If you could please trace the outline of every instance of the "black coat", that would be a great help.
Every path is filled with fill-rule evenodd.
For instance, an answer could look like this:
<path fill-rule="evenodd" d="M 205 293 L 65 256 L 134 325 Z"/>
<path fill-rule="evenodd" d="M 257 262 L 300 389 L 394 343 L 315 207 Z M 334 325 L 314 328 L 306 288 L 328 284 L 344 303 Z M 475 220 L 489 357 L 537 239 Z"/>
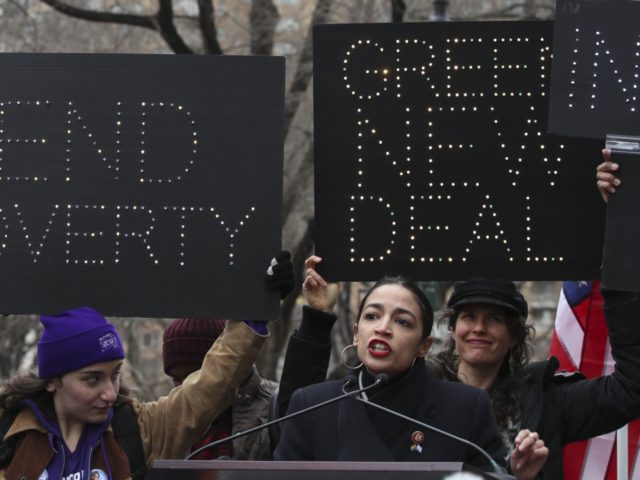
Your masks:
<path fill-rule="evenodd" d="M 538 432 L 549 449 L 549 456 L 544 468 L 544 478 L 554 480 L 563 478 L 562 447 L 569 443 L 594 437 L 617 429 L 629 422 L 640 417 L 640 295 L 621 292 L 603 291 L 606 301 L 604 309 L 609 332 L 609 338 L 616 367 L 613 374 L 586 381 L 580 373 L 568 375 L 558 372 L 558 361 L 553 357 L 546 361 L 530 364 L 526 370 L 527 377 L 523 387 L 521 410 L 521 427 Z M 290 340 L 284 365 L 282 379 L 289 391 L 309 383 L 326 373 L 329 361 L 330 347 L 327 338 L 301 339 L 294 335 Z M 318 318 L 318 312 L 308 308 L 303 311 L 303 321 L 327 321 L 324 313 Z M 286 405 L 287 399 L 279 396 L 280 405 Z M 305 369 L 306 364 L 313 366 L 309 371 Z"/>
<path fill-rule="evenodd" d="M 557 372 L 559 364 L 555 356 L 546 361 L 530 364 L 527 369 L 528 379 L 524 386 L 521 410 L 521 428 L 537 431 L 549 449 L 549 456 L 544 468 L 545 479 L 563 479 L 562 447 L 569 443 L 590 438 L 616 430 L 631 421 L 640 417 L 640 298 L 636 293 L 613 303 L 606 296 L 605 316 L 609 330 L 609 338 L 616 367 L 611 375 L 586 381 L 580 373 L 568 375 Z"/>
<path fill-rule="evenodd" d="M 358 461 L 461 461 L 485 470 L 492 471 L 488 460 L 472 447 L 363 404 L 355 399 L 349 398 L 288 420 L 283 426 L 282 435 L 274 454 L 275 460 Z M 504 465 L 505 452 L 486 392 L 466 385 L 440 381 L 429 376 L 422 365 L 417 365 L 401 379 L 385 387 L 378 393 L 371 396 L 370 400 L 475 443 L 485 450 L 500 465 Z M 298 390 L 291 397 L 288 414 L 341 395 L 344 381 L 332 381 L 309 386 Z M 424 433 L 424 440 L 419 449 L 412 449 L 412 434 L 417 431 Z"/>
<path fill-rule="evenodd" d="M 300 330 L 296 331 L 290 338 L 287 347 L 277 397 L 278 418 L 286 414 L 291 397 L 296 389 L 309 385 L 324 382 L 326 378 L 331 354 L 331 330 L 337 318 L 335 315 L 314 309 L 304 305 L 303 310 L 303 318 Z"/>

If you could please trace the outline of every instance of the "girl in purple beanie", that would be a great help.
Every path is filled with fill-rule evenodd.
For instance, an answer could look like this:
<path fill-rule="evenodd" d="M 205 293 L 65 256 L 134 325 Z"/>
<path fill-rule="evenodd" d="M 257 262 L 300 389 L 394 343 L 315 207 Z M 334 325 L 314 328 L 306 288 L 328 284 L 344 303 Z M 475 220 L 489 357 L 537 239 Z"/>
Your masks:
<path fill-rule="evenodd" d="M 3 416 L 12 414 L 14 419 L 6 433 L 0 453 L 0 478 L 53 479 L 73 480 L 94 478 L 117 480 L 133 478 L 127 454 L 115 440 L 111 426 L 117 405 L 127 402 L 133 412 L 139 431 L 145 465 L 158 458 L 183 458 L 205 429 L 233 400 L 236 389 L 249 371 L 266 337 L 255 333 L 245 322 L 229 322 L 224 334 L 210 348 L 199 371 L 187 383 L 154 402 L 143 403 L 126 397 L 120 387 L 120 376 L 125 353 L 118 332 L 102 315 L 87 306 L 52 316 L 41 316 L 44 330 L 38 343 L 38 373 L 21 373 L 5 382 L 0 388 L 0 406 Z"/>
<path fill-rule="evenodd" d="M 100 314 L 87 306 L 52 316 L 42 315 L 41 320 L 44 330 L 38 343 L 38 372 L 21 373 L 0 384 L 0 479 L 124 480 L 143 477 L 146 467 L 155 459 L 183 459 L 212 422 L 233 402 L 238 386 L 247 376 L 267 336 L 266 322 L 228 322 L 222 335 L 211 345 L 203 359 L 201 368 L 189 376 L 185 382 L 154 402 L 141 402 L 127 397 L 120 384 L 121 371 L 125 353 L 118 331 Z M 275 281 L 281 294 L 293 281 L 291 261 L 282 268 L 274 268 L 266 282 L 269 290 Z M 291 279 L 282 284 L 283 276 Z"/>

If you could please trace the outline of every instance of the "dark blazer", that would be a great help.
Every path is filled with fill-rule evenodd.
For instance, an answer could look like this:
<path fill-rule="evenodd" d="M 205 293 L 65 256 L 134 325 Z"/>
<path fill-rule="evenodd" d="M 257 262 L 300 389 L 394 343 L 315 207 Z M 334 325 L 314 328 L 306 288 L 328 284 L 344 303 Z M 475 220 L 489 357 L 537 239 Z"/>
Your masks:
<path fill-rule="evenodd" d="M 289 420 L 284 424 L 280 441 L 274 453 L 275 460 L 356 461 L 461 461 L 485 470 L 492 470 L 487 459 L 471 447 L 399 418 L 387 418 L 390 414 L 379 411 L 351 398 L 346 399 Z M 504 465 L 506 450 L 499 435 L 495 419 L 490 409 L 489 397 L 484 391 L 466 385 L 440 381 L 428 375 L 421 363 L 410 370 L 404 379 L 384 388 L 380 395 L 373 395 L 370 401 L 385 405 L 385 399 L 405 405 L 408 396 L 411 404 L 416 406 L 415 410 L 401 413 L 466 439 L 480 446 L 500 465 Z M 288 414 L 342 394 L 343 381 L 332 381 L 309 386 L 295 391 L 290 401 Z M 424 433 L 424 439 L 419 448 L 412 449 L 412 434 L 417 431 Z"/>

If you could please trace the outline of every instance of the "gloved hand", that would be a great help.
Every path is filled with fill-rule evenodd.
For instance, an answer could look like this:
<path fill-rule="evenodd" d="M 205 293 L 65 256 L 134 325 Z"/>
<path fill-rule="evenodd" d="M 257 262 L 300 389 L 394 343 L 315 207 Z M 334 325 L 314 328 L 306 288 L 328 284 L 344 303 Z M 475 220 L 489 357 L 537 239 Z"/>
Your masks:
<path fill-rule="evenodd" d="M 290 252 L 283 250 L 272 259 L 265 275 L 265 281 L 267 288 L 271 291 L 279 291 L 282 299 L 293 290 L 295 279 L 293 272 L 293 265 L 291 261 L 291 257 Z M 267 321 L 255 321 L 245 320 L 245 323 L 260 335 L 264 335 L 268 334 Z"/>
<path fill-rule="evenodd" d="M 284 299 L 287 295 L 293 291 L 295 284 L 295 276 L 293 270 L 293 265 L 291 259 L 290 251 L 283 250 L 274 257 L 271 261 L 271 263 L 266 272 L 265 279 L 267 287 L 270 291 L 280 291 L 280 299 Z"/>

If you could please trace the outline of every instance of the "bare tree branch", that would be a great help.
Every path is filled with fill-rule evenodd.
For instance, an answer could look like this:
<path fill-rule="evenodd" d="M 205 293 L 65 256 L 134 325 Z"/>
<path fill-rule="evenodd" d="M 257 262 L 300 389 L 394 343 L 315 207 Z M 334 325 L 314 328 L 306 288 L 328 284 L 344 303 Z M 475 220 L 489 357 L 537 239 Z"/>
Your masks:
<path fill-rule="evenodd" d="M 183 54 L 189 54 L 194 53 L 190 47 L 188 47 L 179 34 L 173 22 L 173 11 L 172 0 L 159 0 L 159 6 L 158 11 L 155 17 L 157 29 L 164 40 L 174 53 Z"/>
<path fill-rule="evenodd" d="M 215 15 L 214 11 L 213 0 L 198 0 L 198 7 L 199 15 L 198 17 L 201 35 L 206 53 L 220 55 L 223 53 L 221 48 L 217 39 L 217 32 L 215 22 Z"/>
<path fill-rule="evenodd" d="M 279 19 L 279 13 L 272 0 L 252 0 L 249 19 L 250 25 L 250 50 L 253 55 L 268 55 L 272 54 L 275 30 Z"/>
<path fill-rule="evenodd" d="M 159 0 L 159 7 L 156 15 L 142 15 L 123 13 L 116 13 L 78 8 L 67 4 L 60 0 L 39 0 L 58 12 L 68 16 L 92 22 L 121 24 L 141 27 L 157 31 L 171 50 L 175 53 L 184 54 L 194 53 L 191 48 L 187 46 L 177 31 L 173 22 L 173 10 L 171 0 Z"/>
<path fill-rule="evenodd" d="M 157 30 L 151 16 L 131 14 L 105 12 L 79 8 L 69 5 L 59 0 L 39 0 L 48 5 L 53 9 L 65 15 L 76 18 L 94 22 L 134 25 L 154 30 Z"/>
<path fill-rule="evenodd" d="M 285 102 L 284 123 L 284 133 L 288 132 L 294 115 L 300 103 L 303 94 L 306 90 L 311 79 L 313 70 L 312 61 L 313 52 L 312 48 L 313 28 L 314 25 L 326 22 L 333 0 L 318 0 L 315 7 L 303 48 L 300 54 L 295 74 L 293 79 Z"/>
<path fill-rule="evenodd" d="M 295 179 L 296 187 L 304 187 L 313 185 L 314 166 L 313 155 L 314 151 L 312 138 L 305 147 L 306 151 L 302 160 L 299 165 L 297 170 L 294 175 Z M 284 219 L 287 219 L 298 205 L 300 201 L 301 194 L 305 192 L 299 188 L 289 188 L 284 192 L 283 199 L 282 215 Z"/>
<path fill-rule="evenodd" d="M 406 4 L 404 0 L 391 0 L 391 19 L 393 23 L 400 23 L 404 21 L 404 17 L 406 10 Z"/>
<path fill-rule="evenodd" d="M 26 9 L 24 5 L 16 0 L 9 0 L 8 3 L 21 13 L 24 17 L 28 25 L 27 32 L 28 30 L 29 26 L 33 33 L 34 41 L 21 31 L 19 36 L 12 32 L 9 32 L 8 35 L 20 40 L 32 51 L 39 51 L 38 42 L 39 28 L 38 22 L 34 20 L 33 15 L 31 15 L 28 9 Z"/>
<path fill-rule="evenodd" d="M 34 348 L 39 334 L 39 328 L 37 316 L 21 315 L 6 315 L 2 314 L 0 317 L 0 323 L 2 326 L 2 335 L 0 339 L 0 378 L 4 379 L 8 378 L 16 373 L 18 367 L 23 366 L 28 368 L 32 365 L 24 365 L 27 355 L 30 349 Z M 32 332 L 31 338 L 27 341 L 29 332 Z"/>
<path fill-rule="evenodd" d="M 18 10 L 22 13 L 25 17 L 30 18 L 30 16 L 28 10 L 20 3 L 15 0 L 8 0 L 8 3 L 15 7 Z"/>

